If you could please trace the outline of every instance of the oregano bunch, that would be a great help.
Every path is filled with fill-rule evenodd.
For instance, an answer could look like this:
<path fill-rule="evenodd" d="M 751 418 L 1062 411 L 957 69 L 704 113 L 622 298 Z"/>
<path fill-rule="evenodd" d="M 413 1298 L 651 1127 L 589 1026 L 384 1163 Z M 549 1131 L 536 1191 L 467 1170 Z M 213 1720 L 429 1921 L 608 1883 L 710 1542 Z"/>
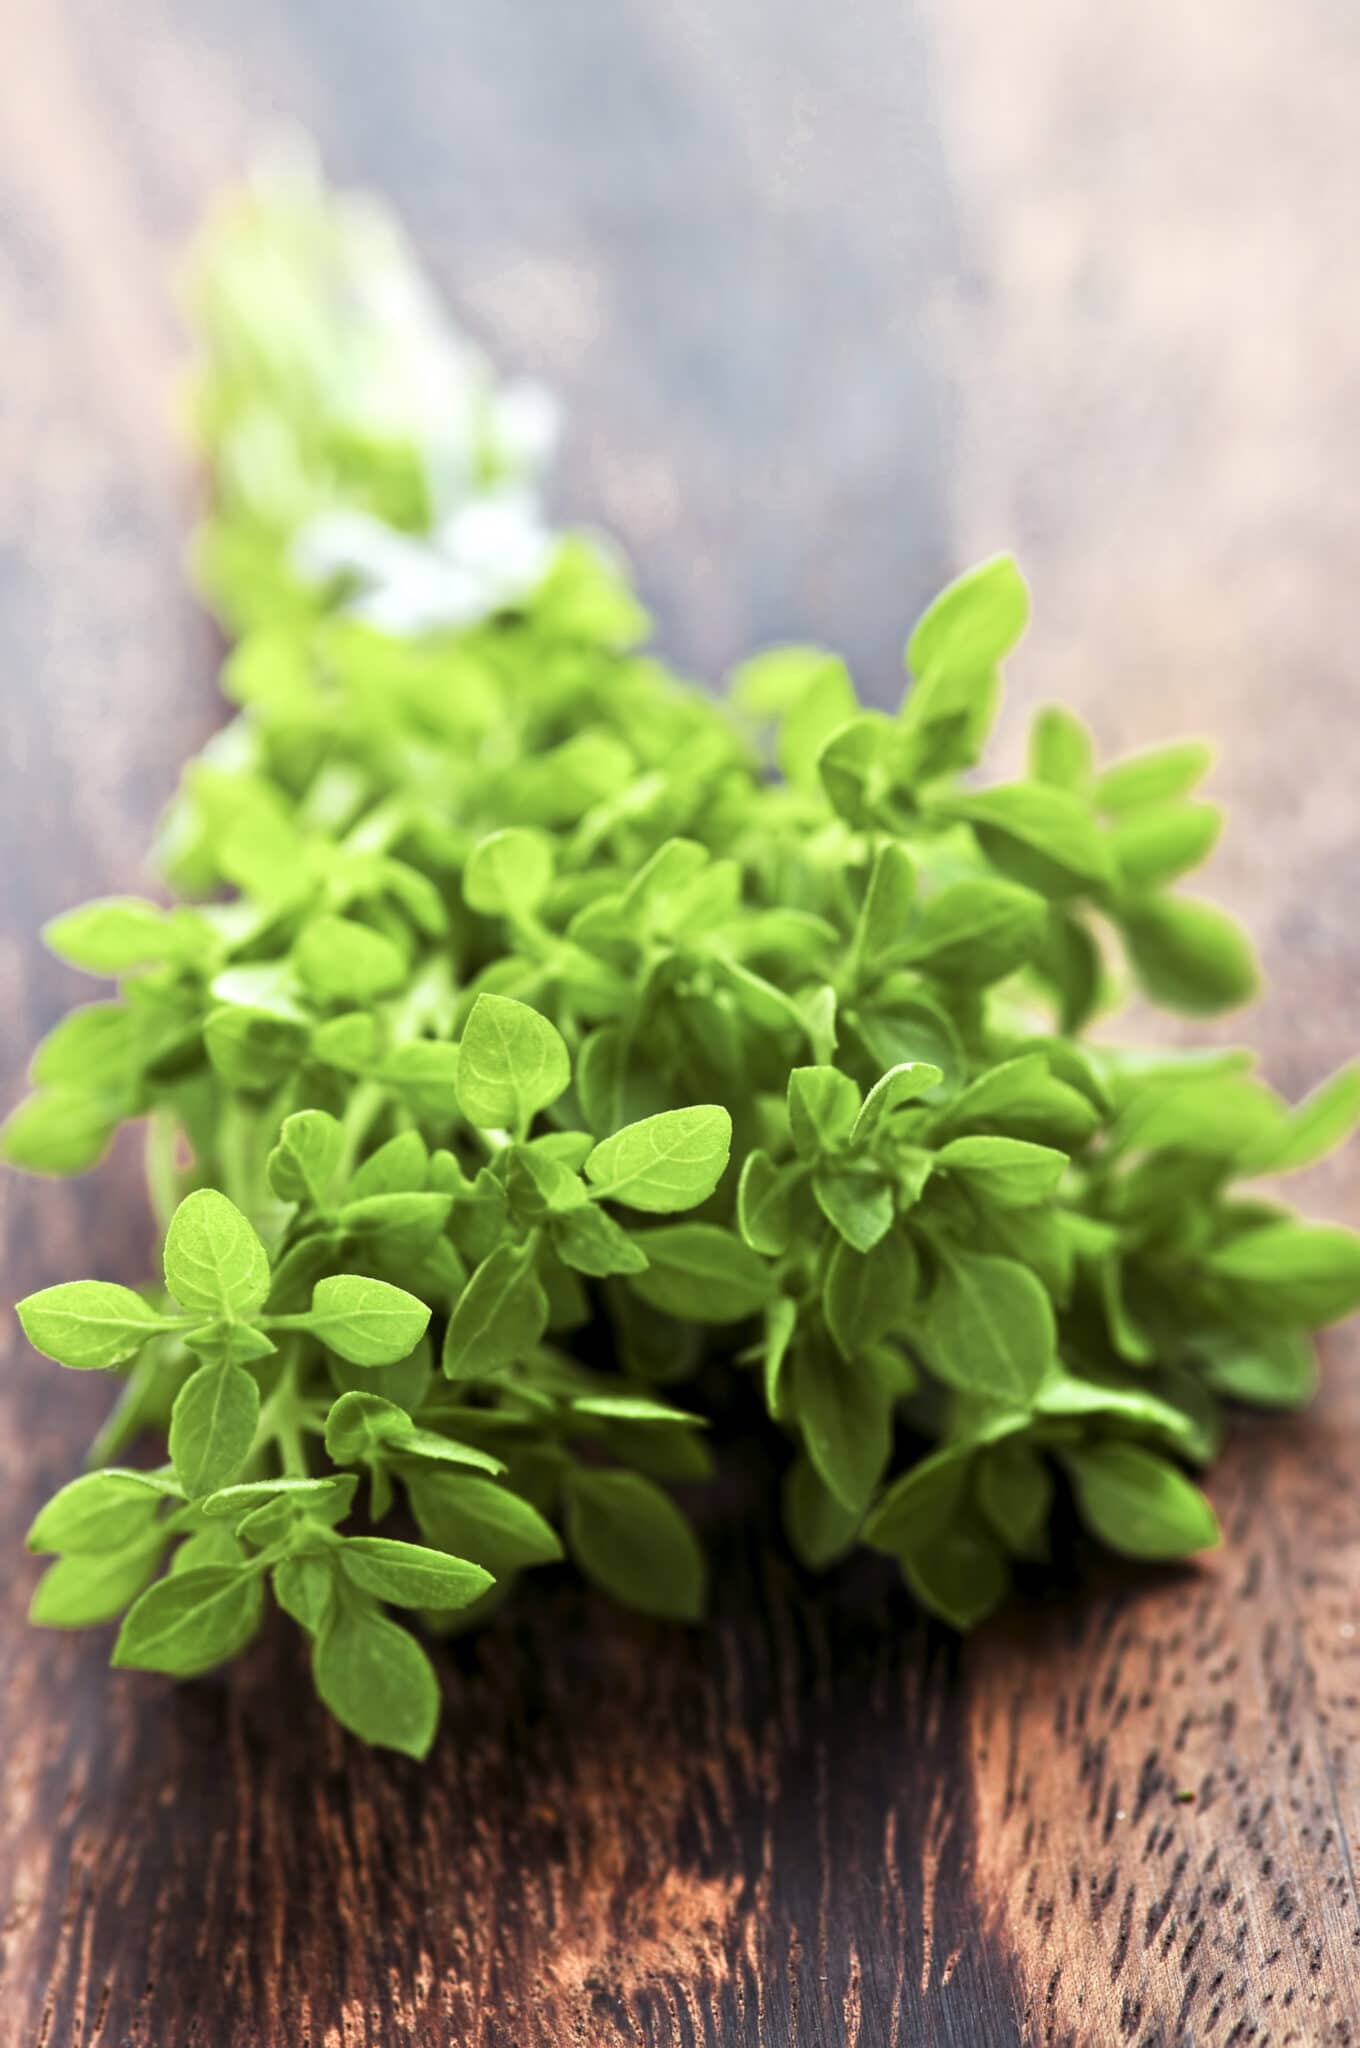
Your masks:
<path fill-rule="evenodd" d="M 563 1557 L 629 1606 L 688 1621 L 704 1607 L 704 1556 L 684 1508 L 720 1458 L 728 1389 L 744 1382 L 779 1446 L 788 1541 L 809 1568 L 866 1544 L 893 1557 L 926 1607 L 967 1628 L 1005 1597 L 1014 1561 L 1044 1558 L 1060 1491 L 1101 1541 L 1140 1558 L 1181 1558 L 1219 1538 L 1193 1474 L 1214 1455 L 1225 1401 L 1293 1408 L 1313 1387 L 1312 1331 L 1360 1302 L 1360 1240 L 1296 1218 L 1254 1184 L 1318 1159 L 1360 1120 L 1360 1067 L 1288 1107 L 1239 1051 L 1128 1050 L 1082 1035 L 1129 980 L 1170 1009 L 1208 1015 L 1247 1000 L 1257 972 L 1239 926 L 1180 884 L 1216 843 L 1220 813 L 1196 793 L 1211 756 L 1194 741 L 1099 765 L 1083 725 L 1058 708 L 1035 718 L 1025 776 L 993 784 L 975 777 L 1028 602 L 1016 565 L 998 557 L 949 586 L 911 633 L 900 706 L 866 708 L 834 654 L 787 646 L 747 661 L 722 699 L 699 692 L 645 651 L 646 614 L 600 542 L 549 530 L 536 497 L 549 415 L 540 394 L 504 390 L 443 320 L 391 224 L 294 172 L 232 200 L 199 251 L 191 293 L 203 350 L 192 410 L 213 493 L 196 556 L 203 588 L 236 639 L 222 677 L 235 717 L 187 771 L 158 846 L 175 905 L 107 898 L 56 919 L 47 944 L 118 990 L 69 1014 L 42 1043 L 2 1143 L 15 1166 L 64 1175 L 93 1168 L 122 1122 L 146 1122 L 149 1186 L 164 1228 L 163 1287 L 69 1281 L 19 1304 L 29 1341 L 67 1367 L 117 1372 L 122 1392 L 85 1471 L 41 1510 L 28 1542 L 54 1557 L 34 1593 L 34 1620 L 66 1627 L 121 1619 L 115 1662 L 188 1676 L 242 1650 L 273 1600 L 303 1631 L 321 1698 L 359 1736 L 419 1755 L 433 1740 L 440 1694 L 428 1654 L 392 1608 L 437 1633 L 488 1612 L 524 1571 Z"/>

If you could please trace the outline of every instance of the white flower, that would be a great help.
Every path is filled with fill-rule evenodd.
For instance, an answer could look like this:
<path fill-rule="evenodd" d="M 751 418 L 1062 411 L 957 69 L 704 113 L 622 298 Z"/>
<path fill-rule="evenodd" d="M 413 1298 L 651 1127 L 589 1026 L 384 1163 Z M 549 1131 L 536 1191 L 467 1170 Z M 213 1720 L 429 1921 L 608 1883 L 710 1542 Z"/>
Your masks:
<path fill-rule="evenodd" d="M 408 637 L 437 629 L 462 627 L 524 598 L 545 575 L 557 543 L 529 493 L 508 487 L 467 500 L 426 537 L 400 531 L 363 512 L 340 510 L 304 524 L 294 541 L 293 563 L 304 580 L 321 583 L 343 575 L 356 586 L 344 609 L 385 632 Z"/>
<path fill-rule="evenodd" d="M 399 225 L 369 199 L 330 196 L 322 183 L 314 151 L 296 139 L 255 177 L 251 195 L 215 236 L 213 261 L 200 280 L 201 316 L 233 373 L 219 430 L 218 468 L 230 495 L 278 530 L 292 531 L 291 560 L 304 581 L 325 583 L 343 575 L 354 586 L 345 609 L 386 631 L 406 635 L 464 625 L 523 598 L 544 575 L 557 542 L 542 518 L 536 486 L 558 438 L 558 408 L 548 392 L 528 380 L 499 386 L 481 353 L 450 321 Z M 426 478 L 430 531 L 418 534 L 390 526 L 360 506 L 337 505 L 337 481 L 326 459 L 316 459 L 332 432 L 412 451 Z"/>

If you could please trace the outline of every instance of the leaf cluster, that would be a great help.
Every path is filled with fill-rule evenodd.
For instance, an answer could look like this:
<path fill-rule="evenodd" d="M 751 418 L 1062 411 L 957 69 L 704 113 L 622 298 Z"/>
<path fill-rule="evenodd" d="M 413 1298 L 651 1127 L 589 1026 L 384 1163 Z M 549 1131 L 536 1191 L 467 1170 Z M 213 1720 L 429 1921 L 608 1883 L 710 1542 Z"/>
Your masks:
<path fill-rule="evenodd" d="M 224 224 L 199 277 L 206 355 L 195 416 L 216 480 L 203 574 L 238 637 L 223 674 L 235 720 L 187 771 L 158 849 L 175 904 L 108 898 L 56 919 L 47 943 L 117 991 L 68 1015 L 42 1043 L 2 1146 L 30 1172 L 84 1172 L 127 1119 L 147 1120 L 149 1181 L 165 1227 L 163 1288 L 67 1282 L 19 1305 L 30 1342 L 68 1367 L 117 1371 L 123 1392 L 87 1471 L 42 1509 L 29 1543 L 56 1556 L 34 1594 L 34 1619 L 65 1627 L 123 1618 L 114 1661 L 188 1676 L 237 1653 L 260 1625 L 267 1592 L 304 1632 L 321 1697 L 361 1737 L 421 1755 L 434 1736 L 439 1690 L 427 1653 L 390 1607 L 440 1632 L 489 1611 L 523 1571 L 563 1557 L 629 1606 L 688 1621 L 704 1607 L 704 1555 L 674 1490 L 710 1475 L 703 1400 L 716 1375 L 746 1375 L 783 1450 L 785 1524 L 798 1557 L 820 1568 L 862 1542 L 893 1557 L 925 1606 L 965 1628 L 1004 1598 L 1015 1563 L 1045 1557 L 1055 1498 L 1066 1495 L 1097 1539 L 1137 1557 L 1179 1558 L 1217 1541 L 1215 1516 L 1190 1474 L 1213 1456 L 1225 1400 L 1292 1408 L 1312 1389 L 1310 1331 L 1360 1302 L 1360 1242 L 1339 1228 L 1301 1222 L 1251 1185 L 1321 1157 L 1360 1119 L 1360 1069 L 1350 1067 L 1291 1109 L 1237 1052 L 1127 1051 L 1082 1035 L 1129 981 L 1169 1009 L 1209 1015 L 1249 998 L 1257 971 L 1240 927 L 1180 884 L 1215 844 L 1220 814 L 1197 794 L 1209 752 L 1181 743 L 1101 766 L 1079 721 L 1056 709 L 1034 719 L 1026 775 L 990 785 L 975 777 L 1029 602 L 1009 557 L 982 564 L 932 604 L 906 646 L 909 683 L 895 712 L 862 707 L 843 663 L 819 648 L 778 648 L 743 665 L 724 701 L 699 693 L 644 652 L 645 617 L 597 546 L 562 536 L 531 584 L 458 625 L 380 626 L 345 578 L 308 576 L 307 522 L 339 506 L 406 536 L 428 531 L 433 455 L 479 508 L 496 475 L 494 388 L 481 391 L 482 457 L 455 466 L 419 423 L 335 406 L 334 376 L 395 345 L 354 302 L 352 235 L 337 216 L 254 210 Z M 285 252 L 326 361 L 252 298 Z M 155 1470 L 115 1462 L 148 1433 L 169 1449 Z"/>

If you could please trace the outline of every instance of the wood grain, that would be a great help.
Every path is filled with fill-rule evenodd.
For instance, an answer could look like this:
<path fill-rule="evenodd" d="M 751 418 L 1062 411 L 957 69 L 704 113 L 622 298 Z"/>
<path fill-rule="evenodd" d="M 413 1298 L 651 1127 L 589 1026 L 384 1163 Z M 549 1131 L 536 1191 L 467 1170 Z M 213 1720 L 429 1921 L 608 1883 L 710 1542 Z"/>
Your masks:
<path fill-rule="evenodd" d="M 1237 822 L 1210 880 L 1260 931 L 1274 988 L 1252 1023 L 1274 1080 L 1298 1092 L 1352 1049 L 1359 956 L 1354 648 L 1360 641 L 1353 224 L 1360 183 L 1360 21 L 1321 0 L 1120 0 L 817 8 L 808 0 L 589 0 L 589 4 L 164 0 L 10 0 L 0 87 L 0 596 L 8 776 L 0 820 L 7 1092 L 34 1037 L 82 990 L 33 940 L 40 919 L 87 894 L 137 886 L 155 811 L 214 720 L 214 643 L 178 578 L 192 487 L 167 423 L 179 342 L 166 280 L 202 200 L 273 119 L 301 117 L 341 173 L 381 184 L 402 207 L 452 299 L 501 359 L 554 381 L 574 423 L 559 498 L 617 531 L 636 555 L 672 652 L 712 674 L 760 637 L 815 635 L 845 647 L 874 695 L 892 696 L 903 624 L 940 575 L 992 545 L 1019 546 L 1038 593 L 1037 627 L 1015 670 L 1006 744 L 1045 697 L 1077 701 L 1110 747 L 1208 728 Z M 770 1481 L 753 1455 L 715 1508 L 717 1624 L 695 1635 L 628 1621 L 560 1574 L 442 1659 L 447 1729 L 428 1771 L 361 1752 L 317 1711 L 282 1630 L 239 1670 L 181 1689 L 104 1669 L 106 1642 L 30 1633 L 20 1531 L 95 1426 L 104 1391 L 32 1359 L 10 1326 L 0 1401 L 0 1523 L 11 1564 L 0 1592 L 0 2044 L 44 2048 L 734 2048 L 1126 2043 L 1138 2048 L 1341 2048 L 1360 2040 L 1356 1739 L 1360 1731 L 1360 1350 L 1351 1331 L 1327 1340 L 1325 1396 L 1307 1419 L 1239 1429 L 1213 1485 L 1230 1541 L 1205 1570 L 1151 1575 L 1085 1563 L 962 1648 L 922 1626 L 888 1572 L 867 1561 L 813 1589 L 768 1539 Z M 86 1185 L 2 1187 L 7 1296 L 83 1270 L 135 1279 L 151 1248 L 133 1144 Z M 1313 1175 L 1309 1207 L 1360 1222 L 1355 1164 Z"/>

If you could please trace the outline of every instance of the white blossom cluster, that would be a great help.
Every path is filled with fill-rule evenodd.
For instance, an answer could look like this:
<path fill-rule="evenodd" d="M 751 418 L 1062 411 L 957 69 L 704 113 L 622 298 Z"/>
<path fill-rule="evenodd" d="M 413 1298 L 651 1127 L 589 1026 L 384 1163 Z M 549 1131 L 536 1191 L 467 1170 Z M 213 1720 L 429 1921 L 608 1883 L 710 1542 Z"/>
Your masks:
<path fill-rule="evenodd" d="M 213 334 L 217 368 L 198 405 L 224 493 L 263 524 L 291 535 L 290 561 L 303 582 L 344 581 L 347 609 L 390 634 L 463 626 L 524 596 L 544 575 L 558 542 L 541 509 L 541 481 L 559 432 L 556 401 L 533 381 L 497 382 L 483 354 L 452 324 L 398 223 L 368 196 L 338 196 L 324 186 L 312 150 L 294 142 L 259 171 L 210 230 L 211 258 L 190 278 L 195 314 Z M 423 477 L 427 516 L 415 530 L 385 518 L 356 495 L 351 503 L 334 451 L 347 445 L 414 458 Z"/>

